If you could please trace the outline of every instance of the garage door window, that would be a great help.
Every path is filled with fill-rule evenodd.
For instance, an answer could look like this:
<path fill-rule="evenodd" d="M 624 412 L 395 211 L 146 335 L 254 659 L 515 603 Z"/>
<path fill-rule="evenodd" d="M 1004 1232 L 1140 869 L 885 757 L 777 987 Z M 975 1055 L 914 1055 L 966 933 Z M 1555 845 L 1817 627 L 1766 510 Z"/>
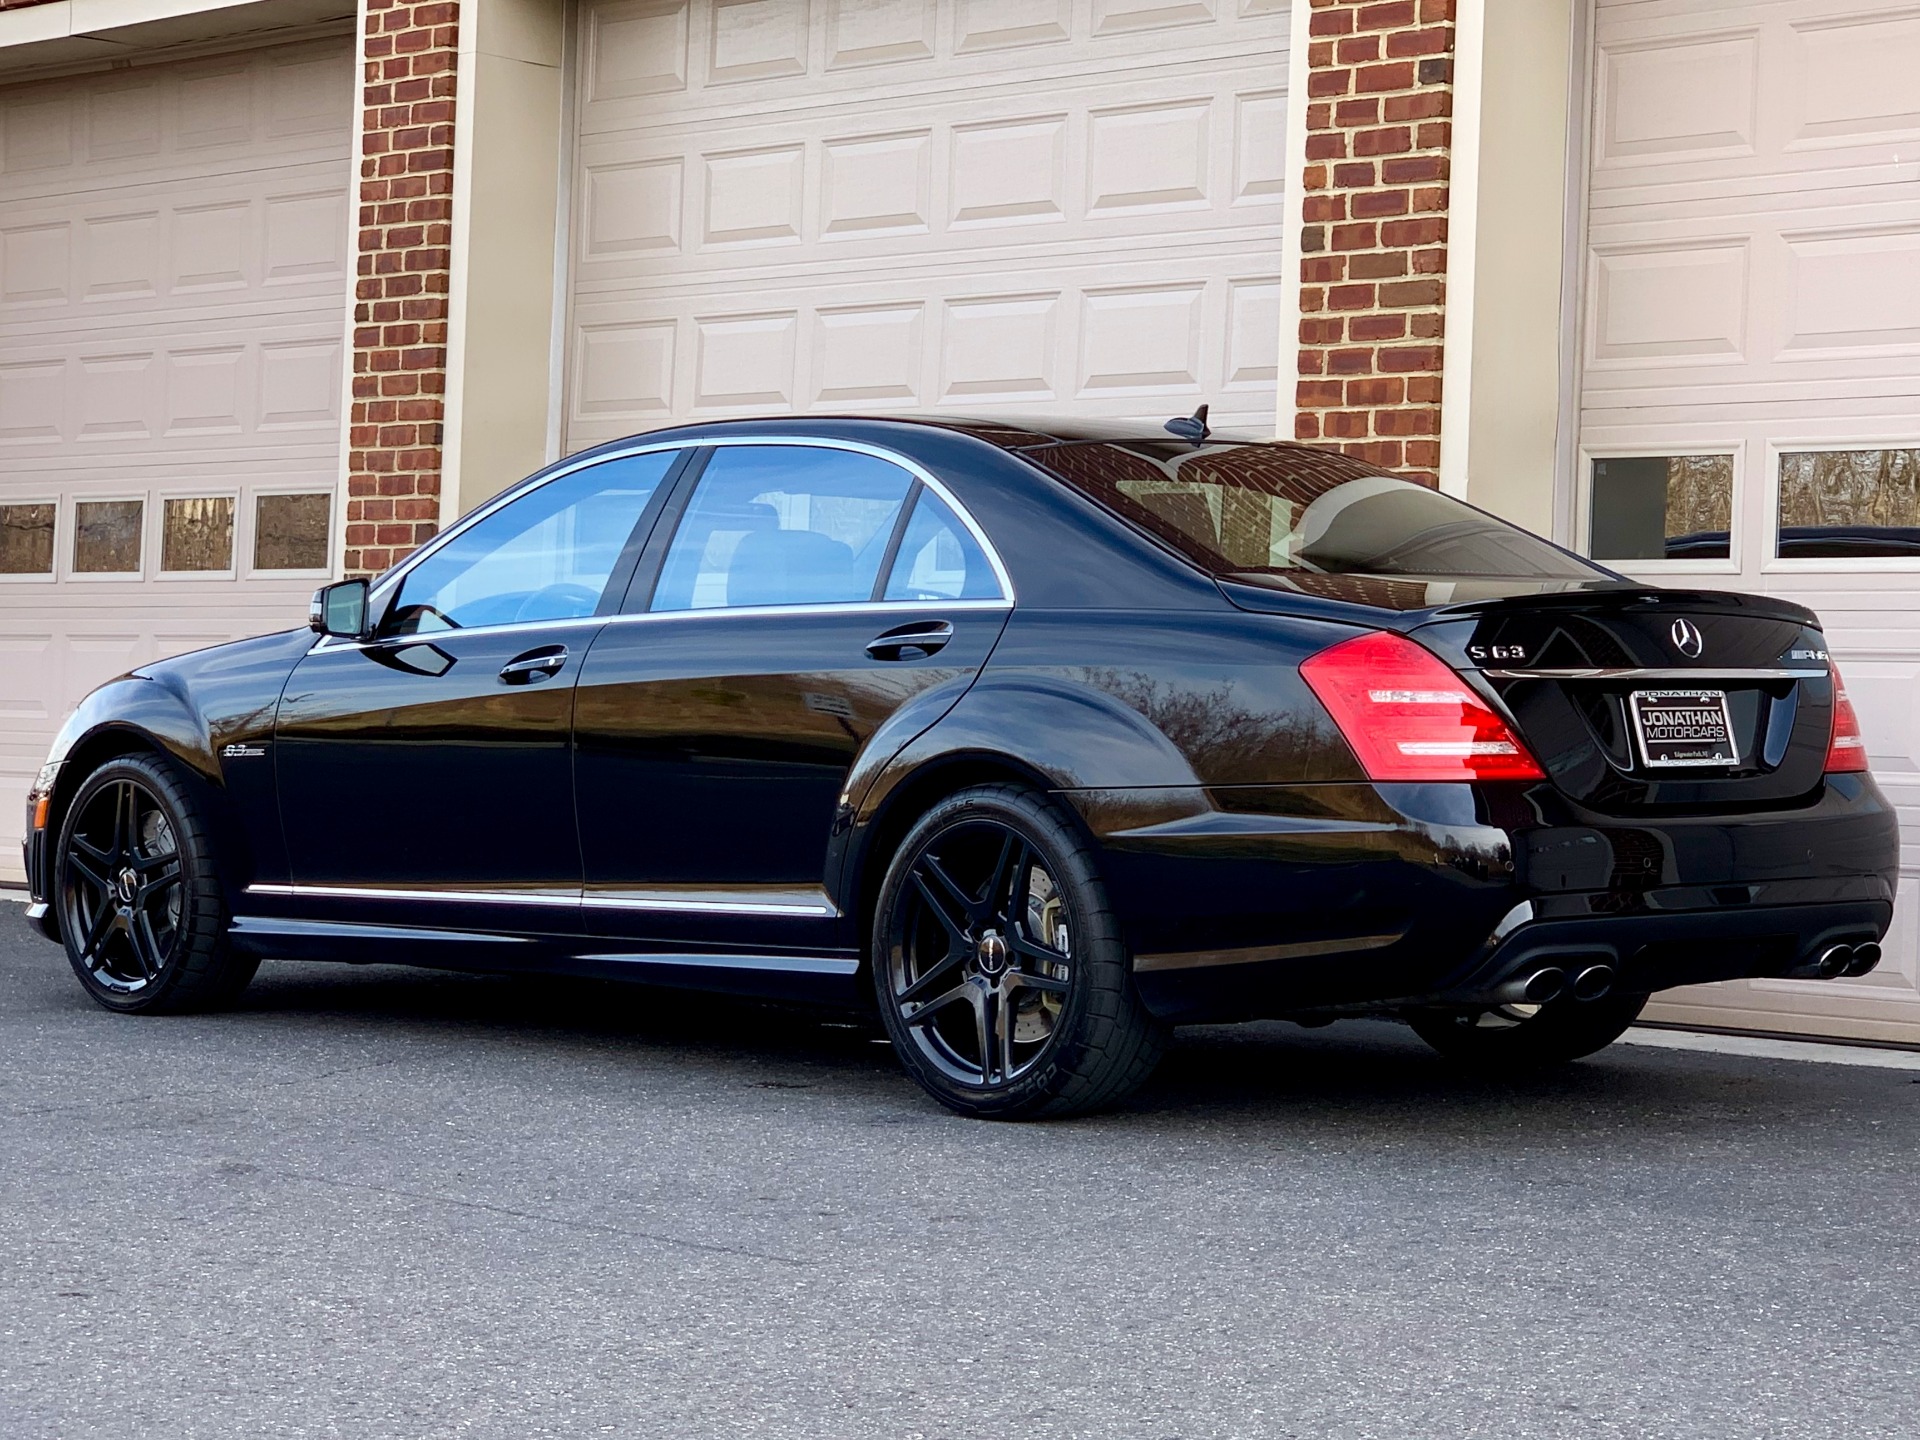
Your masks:
<path fill-rule="evenodd" d="M 0 505 L 0 575 L 49 575 L 53 569 L 56 505 L 49 503 Z"/>
<path fill-rule="evenodd" d="M 1732 454 L 1692 454 L 1688 455 L 1607 457 L 1592 461 L 1589 554 L 1601 561 L 1727 559 L 1731 553 L 1730 541 L 1734 470 Z"/>
<path fill-rule="evenodd" d="M 137 574 L 141 568 L 142 534 L 145 502 L 138 500 L 78 502 L 75 507 L 75 533 L 73 547 L 73 571 L 78 574 Z"/>
<path fill-rule="evenodd" d="M 1780 457 L 1778 480 L 1778 527 L 1775 553 L 1782 558 L 1920 557 L 1920 448 L 1881 448 L 1783 453 Z"/>
<path fill-rule="evenodd" d="M 321 571 L 327 569 L 331 495 L 322 493 L 260 495 L 256 500 L 252 567 L 257 571 Z"/>
<path fill-rule="evenodd" d="M 161 570 L 170 573 L 226 572 L 232 570 L 235 500 L 232 496 L 169 498 L 163 502 L 161 534 Z"/>

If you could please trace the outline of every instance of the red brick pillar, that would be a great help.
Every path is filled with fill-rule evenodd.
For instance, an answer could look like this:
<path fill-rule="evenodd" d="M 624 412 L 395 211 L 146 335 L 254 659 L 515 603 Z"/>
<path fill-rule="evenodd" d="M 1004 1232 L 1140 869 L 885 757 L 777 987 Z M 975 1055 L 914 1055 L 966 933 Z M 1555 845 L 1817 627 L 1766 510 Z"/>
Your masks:
<path fill-rule="evenodd" d="M 1439 456 L 1455 0 L 1311 0 L 1308 110 L 1305 152 L 1296 435 L 1435 483 Z"/>
<path fill-rule="evenodd" d="M 363 0 L 361 149 L 345 551 L 346 574 L 377 574 L 435 535 L 440 523 L 441 454 L 446 376 L 458 1 Z"/>

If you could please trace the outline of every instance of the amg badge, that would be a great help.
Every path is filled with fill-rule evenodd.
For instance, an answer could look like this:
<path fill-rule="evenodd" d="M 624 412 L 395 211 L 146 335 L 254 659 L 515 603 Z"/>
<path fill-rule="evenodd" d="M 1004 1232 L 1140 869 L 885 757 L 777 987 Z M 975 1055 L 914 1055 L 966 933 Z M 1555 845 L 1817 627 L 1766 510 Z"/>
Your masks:
<path fill-rule="evenodd" d="M 222 758 L 252 758 L 263 757 L 266 753 L 265 747 L 238 743 L 233 743 L 225 746 L 221 752 Z"/>

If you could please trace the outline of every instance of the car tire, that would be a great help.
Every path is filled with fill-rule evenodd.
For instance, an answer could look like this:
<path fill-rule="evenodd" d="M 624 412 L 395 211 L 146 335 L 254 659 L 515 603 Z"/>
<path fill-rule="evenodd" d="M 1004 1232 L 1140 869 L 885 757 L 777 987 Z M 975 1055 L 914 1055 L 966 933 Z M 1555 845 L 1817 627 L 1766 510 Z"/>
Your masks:
<path fill-rule="evenodd" d="M 127 755 L 104 763 L 84 779 L 66 810 L 60 830 L 54 888 L 63 942 L 73 969 L 92 999 L 120 1013 L 163 1014 L 216 1008 L 232 1001 L 250 981 L 259 962 L 234 952 L 208 824 L 196 796 L 171 762 L 154 755 Z"/>
<path fill-rule="evenodd" d="M 1567 995 L 1541 1006 L 1514 1006 L 1478 1011 L 1422 1011 L 1404 1017 L 1419 1036 L 1447 1059 L 1485 1072 L 1521 1073 L 1565 1064 L 1597 1052 L 1617 1040 L 1638 1017 L 1650 997 L 1639 994 L 1612 994 L 1584 1002 Z"/>
<path fill-rule="evenodd" d="M 993 783 L 962 790 L 931 807 L 899 842 L 877 898 L 871 955 L 876 997 L 888 1037 L 907 1070 L 937 1101 L 966 1116 L 1003 1119 L 1058 1118 L 1112 1107 L 1147 1080 L 1165 1048 L 1167 1029 L 1145 1009 L 1132 983 L 1131 958 L 1086 839 L 1056 803 L 1031 787 Z"/>

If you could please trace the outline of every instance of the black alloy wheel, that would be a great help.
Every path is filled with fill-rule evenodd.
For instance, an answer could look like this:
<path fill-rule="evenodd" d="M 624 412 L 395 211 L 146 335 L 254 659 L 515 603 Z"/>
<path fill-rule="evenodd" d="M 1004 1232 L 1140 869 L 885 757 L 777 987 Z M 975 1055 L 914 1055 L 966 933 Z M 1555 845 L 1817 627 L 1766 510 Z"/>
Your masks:
<path fill-rule="evenodd" d="M 151 756 L 127 756 L 105 763 L 83 782 L 67 811 L 58 854 L 57 891 L 61 932 L 72 966 L 91 996 L 110 1009 L 146 1013 L 197 1008 L 231 998 L 250 980 L 256 963 L 234 956 L 224 941 L 225 919 L 205 831 L 187 790 L 167 763 Z"/>
<path fill-rule="evenodd" d="M 1568 994 L 1542 1005 L 1517 1004 L 1470 1011 L 1421 1011 L 1405 1016 L 1414 1031 L 1442 1056 L 1463 1066 L 1491 1073 L 1521 1073 L 1568 1063 L 1599 1051 L 1615 1041 L 1637 1018 L 1649 999 L 1647 995 L 1621 993 L 1583 1002 Z"/>
<path fill-rule="evenodd" d="M 950 797 L 924 816 L 901 844 L 887 875 L 876 914 L 874 975 L 883 1021 L 906 1067 L 935 1098 L 963 1113 L 1004 1118 L 1067 1115 L 1115 1103 L 1143 1082 L 1160 1056 L 1165 1034 L 1132 993 L 1129 958 L 1089 854 L 1076 831 L 1044 796 L 1017 786 L 981 786 Z"/>

